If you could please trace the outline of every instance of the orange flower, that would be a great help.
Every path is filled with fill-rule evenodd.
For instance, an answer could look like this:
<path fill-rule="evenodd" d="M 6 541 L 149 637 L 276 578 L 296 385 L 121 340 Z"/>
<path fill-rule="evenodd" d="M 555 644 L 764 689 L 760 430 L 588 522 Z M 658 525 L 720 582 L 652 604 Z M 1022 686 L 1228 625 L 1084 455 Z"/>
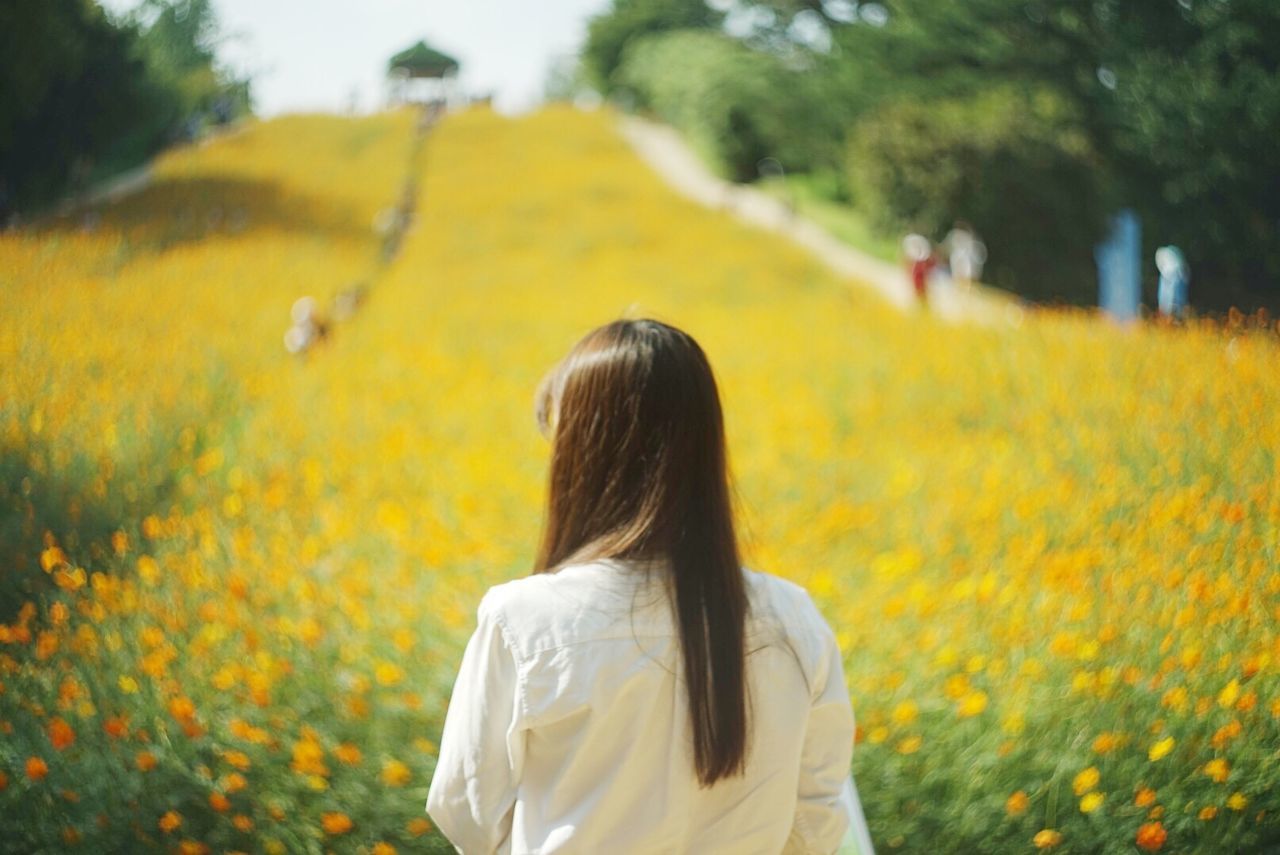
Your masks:
<path fill-rule="evenodd" d="M 416 837 L 421 836 L 429 832 L 432 828 L 430 821 L 425 818 L 418 817 L 409 821 L 406 826 L 408 833 Z"/>
<path fill-rule="evenodd" d="M 314 730 L 304 726 L 302 736 L 293 746 L 291 768 L 299 774 L 327 776 L 330 772 L 324 762 L 324 750 Z"/>
<path fill-rule="evenodd" d="M 179 855 L 208 855 L 210 850 L 207 844 L 193 840 L 184 840 L 180 842 L 178 849 Z"/>
<path fill-rule="evenodd" d="M 1147 787 L 1141 787 L 1137 792 L 1134 799 L 1134 805 L 1141 807 L 1147 807 L 1154 803 L 1157 795 L 1155 790 Z"/>
<path fill-rule="evenodd" d="M 214 810 L 220 812 L 225 812 L 230 809 L 231 805 L 230 800 L 224 794 L 214 791 L 209 796 L 209 803 Z"/>
<path fill-rule="evenodd" d="M 253 829 L 253 822 L 251 818 L 242 814 L 237 814 L 232 819 L 233 826 L 239 831 L 247 833 Z"/>
<path fill-rule="evenodd" d="M 1216 806 L 1207 806 L 1202 808 L 1198 814 L 1198 818 L 1203 821 L 1208 821 L 1212 820 L 1217 816 L 1218 810 Z"/>
<path fill-rule="evenodd" d="M 341 762 L 348 765 L 355 765 L 361 762 L 362 758 L 362 753 L 358 747 L 351 743 L 342 743 L 334 749 L 334 756 Z"/>
<path fill-rule="evenodd" d="M 322 815 L 321 822 L 322 827 L 325 832 L 330 835 L 336 835 L 343 834 L 351 830 L 353 826 L 353 822 L 345 813 L 339 812 L 327 812 Z"/>
<path fill-rule="evenodd" d="M 1222 783 L 1226 781 L 1230 773 L 1230 768 L 1228 762 L 1221 758 L 1216 758 L 1206 763 L 1203 769 L 1204 773 L 1217 783 Z"/>
<path fill-rule="evenodd" d="M 135 756 L 135 764 L 138 769 L 143 772 L 148 772 L 155 768 L 157 764 L 156 757 L 150 752 L 145 750 L 138 752 Z"/>
<path fill-rule="evenodd" d="M 9 780 L 7 773 L 0 769 L 0 791 L 3 791 L 7 788 Z"/>
<path fill-rule="evenodd" d="M 1104 732 L 1095 738 L 1092 746 L 1095 753 L 1102 755 L 1108 754 L 1120 746 L 1122 739 L 1120 735 L 1110 732 Z"/>
<path fill-rule="evenodd" d="M 225 776 L 223 780 L 223 787 L 227 793 L 234 793 L 243 790 L 247 785 L 247 781 L 243 775 L 237 772 L 233 772 Z"/>
<path fill-rule="evenodd" d="M 66 721 L 59 717 L 55 717 L 48 725 L 48 732 L 51 743 L 56 750 L 64 750 L 75 742 L 76 736 L 74 731 Z"/>
<path fill-rule="evenodd" d="M 173 717 L 180 722 L 184 723 L 188 723 L 194 720 L 196 713 L 194 702 L 189 698 L 185 696 L 179 696 L 170 700 L 168 706 L 170 712 Z"/>
<path fill-rule="evenodd" d="M 1140 826 L 1136 835 L 1136 842 L 1140 849 L 1150 852 L 1160 851 L 1166 841 L 1168 834 L 1160 822 L 1149 822 Z"/>
<path fill-rule="evenodd" d="M 380 841 L 373 846 L 369 855 L 397 855 L 397 851 L 395 847 L 385 842 Z"/>
<path fill-rule="evenodd" d="M 1242 733 L 1243 727 L 1238 719 L 1234 719 L 1217 730 L 1211 739 L 1211 743 L 1215 749 L 1223 750 L 1228 743 Z"/>
<path fill-rule="evenodd" d="M 42 758 L 32 756 L 26 761 L 25 768 L 26 777 L 33 781 L 39 781 L 46 777 L 48 770 L 48 766 Z"/>
<path fill-rule="evenodd" d="M 106 720 L 103 725 L 104 732 L 113 738 L 122 738 L 126 736 L 128 732 L 127 722 L 121 717 L 113 717 Z"/>
<path fill-rule="evenodd" d="M 158 827 L 167 833 L 174 831 L 182 825 L 183 820 L 180 814 L 174 811 L 170 810 L 163 815 L 158 822 Z"/>
<path fill-rule="evenodd" d="M 227 763 L 241 770 L 245 770 L 249 768 L 251 764 L 250 758 L 244 752 L 232 750 L 224 752 L 223 757 Z"/>
<path fill-rule="evenodd" d="M 1005 804 L 1006 813 L 1010 816 L 1017 816 L 1025 813 L 1028 808 L 1030 803 L 1027 795 L 1024 791 L 1020 790 L 1008 797 Z"/>

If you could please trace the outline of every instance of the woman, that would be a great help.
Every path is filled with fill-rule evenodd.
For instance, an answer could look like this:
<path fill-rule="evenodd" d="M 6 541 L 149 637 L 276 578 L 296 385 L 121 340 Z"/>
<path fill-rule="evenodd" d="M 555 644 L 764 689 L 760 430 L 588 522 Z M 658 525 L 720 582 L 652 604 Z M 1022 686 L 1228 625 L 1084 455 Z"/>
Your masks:
<path fill-rule="evenodd" d="M 836 851 L 853 823 L 866 833 L 850 775 L 853 719 L 835 637 L 802 587 L 740 566 L 732 518 L 722 414 L 713 374 L 702 350 L 689 335 L 654 320 L 616 321 L 587 334 L 544 382 L 538 396 L 539 423 L 552 440 L 547 517 L 534 575 L 492 588 L 481 601 L 448 712 L 426 808 L 442 832 L 464 853 L 759 853 Z"/>

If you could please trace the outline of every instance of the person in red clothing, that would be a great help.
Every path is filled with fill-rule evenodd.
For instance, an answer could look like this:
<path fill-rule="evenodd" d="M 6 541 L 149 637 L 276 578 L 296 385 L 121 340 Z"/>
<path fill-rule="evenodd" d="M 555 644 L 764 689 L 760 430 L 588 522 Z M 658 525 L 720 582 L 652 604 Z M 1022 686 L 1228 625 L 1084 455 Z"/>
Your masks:
<path fill-rule="evenodd" d="M 927 288 L 928 279 L 936 264 L 932 247 L 928 239 L 919 234 L 913 233 L 905 237 L 902 244 L 907 267 L 914 292 L 921 304 L 926 305 L 928 301 Z"/>

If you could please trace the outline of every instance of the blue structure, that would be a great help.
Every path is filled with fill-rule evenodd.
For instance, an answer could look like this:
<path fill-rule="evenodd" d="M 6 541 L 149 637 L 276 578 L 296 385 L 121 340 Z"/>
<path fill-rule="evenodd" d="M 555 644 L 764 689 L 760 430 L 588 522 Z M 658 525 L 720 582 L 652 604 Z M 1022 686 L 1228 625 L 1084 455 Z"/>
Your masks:
<path fill-rule="evenodd" d="M 1095 248 L 1095 259 L 1098 267 L 1099 285 L 1099 306 L 1118 322 L 1130 322 L 1138 318 L 1141 295 L 1141 264 L 1140 260 L 1141 232 L 1140 222 L 1135 212 L 1130 209 L 1123 209 L 1111 217 L 1107 238 Z"/>

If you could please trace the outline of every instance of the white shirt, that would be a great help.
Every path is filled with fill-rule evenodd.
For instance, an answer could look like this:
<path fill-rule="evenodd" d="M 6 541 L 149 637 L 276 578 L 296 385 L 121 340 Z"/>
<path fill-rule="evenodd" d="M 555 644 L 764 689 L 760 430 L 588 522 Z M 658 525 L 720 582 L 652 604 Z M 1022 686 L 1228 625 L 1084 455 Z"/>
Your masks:
<path fill-rule="evenodd" d="M 802 587 L 773 576 L 744 569 L 751 606 L 747 622 L 748 738 L 746 773 L 701 789 L 695 775 L 678 629 L 662 583 L 662 564 L 611 560 L 578 565 L 497 585 L 480 602 L 477 629 L 467 645 L 446 718 L 437 765 L 425 806 L 438 827 L 462 853 L 831 853 L 837 850 L 851 822 L 864 823 L 850 775 L 854 722 L 836 638 Z"/>

